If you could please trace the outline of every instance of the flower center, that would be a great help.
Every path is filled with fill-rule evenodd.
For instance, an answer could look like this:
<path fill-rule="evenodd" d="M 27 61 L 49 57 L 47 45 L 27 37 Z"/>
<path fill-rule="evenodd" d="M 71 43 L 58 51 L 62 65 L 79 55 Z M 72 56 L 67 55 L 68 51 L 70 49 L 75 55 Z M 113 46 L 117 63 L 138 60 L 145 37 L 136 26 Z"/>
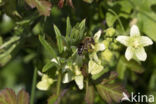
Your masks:
<path fill-rule="evenodd" d="M 136 48 L 140 47 L 140 37 L 134 36 L 135 37 L 131 37 L 129 41 L 129 45 L 134 48 Z"/>
<path fill-rule="evenodd" d="M 139 46 L 139 41 L 138 40 L 134 40 L 133 45 L 134 48 L 138 48 Z"/>

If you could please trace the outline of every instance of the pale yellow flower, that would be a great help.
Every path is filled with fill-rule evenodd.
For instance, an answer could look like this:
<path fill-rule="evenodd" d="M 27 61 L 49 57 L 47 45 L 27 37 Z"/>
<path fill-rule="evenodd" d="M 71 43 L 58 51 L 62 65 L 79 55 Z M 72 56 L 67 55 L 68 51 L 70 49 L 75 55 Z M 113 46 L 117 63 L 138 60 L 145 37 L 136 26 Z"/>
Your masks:
<path fill-rule="evenodd" d="M 139 60 L 141 61 L 145 61 L 147 57 L 147 55 L 144 48 L 146 46 L 152 45 L 153 43 L 151 39 L 149 37 L 145 36 L 141 36 L 140 33 L 140 32 L 137 26 L 135 25 L 133 25 L 130 30 L 130 36 L 118 36 L 116 40 L 120 42 L 122 44 L 126 46 L 127 46 L 127 48 L 125 54 L 126 59 L 129 60 L 135 57 Z"/>
<path fill-rule="evenodd" d="M 51 84 L 53 84 L 54 80 L 51 78 L 47 76 L 49 75 L 43 74 L 41 81 L 40 80 L 37 84 L 37 88 L 41 90 L 48 90 Z"/>

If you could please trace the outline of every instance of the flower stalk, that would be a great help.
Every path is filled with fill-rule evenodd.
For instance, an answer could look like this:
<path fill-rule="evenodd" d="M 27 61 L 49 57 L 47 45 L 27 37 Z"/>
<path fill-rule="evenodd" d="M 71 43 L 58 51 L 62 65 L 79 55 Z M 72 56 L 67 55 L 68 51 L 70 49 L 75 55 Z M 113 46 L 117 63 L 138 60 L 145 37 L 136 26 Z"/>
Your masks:
<path fill-rule="evenodd" d="M 57 84 L 57 90 L 56 95 L 59 96 L 60 95 L 61 87 L 62 74 L 61 70 L 59 70 L 59 72 Z"/>

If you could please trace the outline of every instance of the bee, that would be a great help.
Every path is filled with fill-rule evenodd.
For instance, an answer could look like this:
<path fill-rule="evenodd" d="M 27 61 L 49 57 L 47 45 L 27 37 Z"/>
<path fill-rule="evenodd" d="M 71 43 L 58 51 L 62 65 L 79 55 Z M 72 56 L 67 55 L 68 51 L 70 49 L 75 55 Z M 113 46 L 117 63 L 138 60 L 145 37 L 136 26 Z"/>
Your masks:
<path fill-rule="evenodd" d="M 81 55 L 82 55 L 84 51 L 87 51 L 88 53 L 88 50 L 92 49 L 92 46 L 90 46 L 95 44 L 95 43 L 94 39 L 91 37 L 86 37 L 86 39 L 85 37 L 79 45 L 78 48 L 78 54 Z"/>

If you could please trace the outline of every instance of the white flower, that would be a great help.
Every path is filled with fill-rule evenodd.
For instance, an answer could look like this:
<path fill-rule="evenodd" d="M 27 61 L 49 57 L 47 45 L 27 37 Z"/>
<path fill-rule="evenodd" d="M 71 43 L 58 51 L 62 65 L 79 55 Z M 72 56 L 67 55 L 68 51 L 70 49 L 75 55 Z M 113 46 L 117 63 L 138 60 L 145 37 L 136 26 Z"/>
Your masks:
<path fill-rule="evenodd" d="M 80 69 L 77 64 L 75 64 L 75 63 L 71 66 L 66 67 L 70 69 L 66 69 L 67 72 L 65 74 L 63 78 L 63 83 L 68 83 L 72 81 L 72 80 L 76 80 L 75 81 L 80 90 L 83 89 L 84 85 L 83 81 L 84 79 L 84 78 L 80 70 Z"/>
<path fill-rule="evenodd" d="M 59 63 L 60 59 L 60 57 L 56 57 L 58 58 L 52 58 L 51 61 L 52 62 L 58 65 L 60 65 L 60 61 Z"/>
<path fill-rule="evenodd" d="M 48 90 L 50 86 L 54 81 L 53 79 L 48 77 L 48 75 L 44 74 L 43 75 L 41 81 L 37 83 L 37 88 L 41 90 Z"/>
<path fill-rule="evenodd" d="M 97 33 L 96 32 L 93 38 L 95 42 L 95 45 L 92 45 L 93 51 L 91 55 L 90 53 L 90 59 L 92 59 L 98 63 L 102 62 L 98 59 L 97 52 L 102 51 L 106 50 L 105 49 L 105 46 L 103 42 L 99 42 L 101 41 L 99 40 L 102 32 L 100 29 Z"/>
<path fill-rule="evenodd" d="M 79 89 L 83 89 L 84 85 L 83 82 L 84 78 L 83 75 L 78 75 L 74 77 L 74 79 L 79 88 Z"/>
<path fill-rule="evenodd" d="M 102 31 L 100 30 L 96 33 L 95 34 L 93 38 L 95 42 L 95 45 L 92 47 L 96 50 L 95 51 L 99 52 L 97 51 L 102 51 L 106 48 L 105 47 L 104 43 L 99 41 Z"/>
<path fill-rule="evenodd" d="M 116 40 L 120 42 L 122 44 L 128 47 L 125 53 L 125 56 L 127 60 L 129 60 L 136 57 L 137 59 L 141 61 L 145 61 L 147 57 L 147 55 L 144 49 L 145 46 L 148 46 L 153 44 L 152 40 L 148 37 L 146 36 L 140 36 L 140 32 L 137 26 L 135 25 L 133 25 L 130 30 L 130 36 L 118 36 Z"/>
<path fill-rule="evenodd" d="M 63 83 L 68 83 L 73 80 L 73 74 L 70 72 L 66 72 L 64 75 L 63 79 Z"/>
<path fill-rule="evenodd" d="M 97 64 L 97 63 L 91 60 L 89 62 L 88 69 L 88 73 L 92 73 L 90 74 L 94 75 L 99 73 L 103 70 L 103 66 L 101 64 Z"/>

